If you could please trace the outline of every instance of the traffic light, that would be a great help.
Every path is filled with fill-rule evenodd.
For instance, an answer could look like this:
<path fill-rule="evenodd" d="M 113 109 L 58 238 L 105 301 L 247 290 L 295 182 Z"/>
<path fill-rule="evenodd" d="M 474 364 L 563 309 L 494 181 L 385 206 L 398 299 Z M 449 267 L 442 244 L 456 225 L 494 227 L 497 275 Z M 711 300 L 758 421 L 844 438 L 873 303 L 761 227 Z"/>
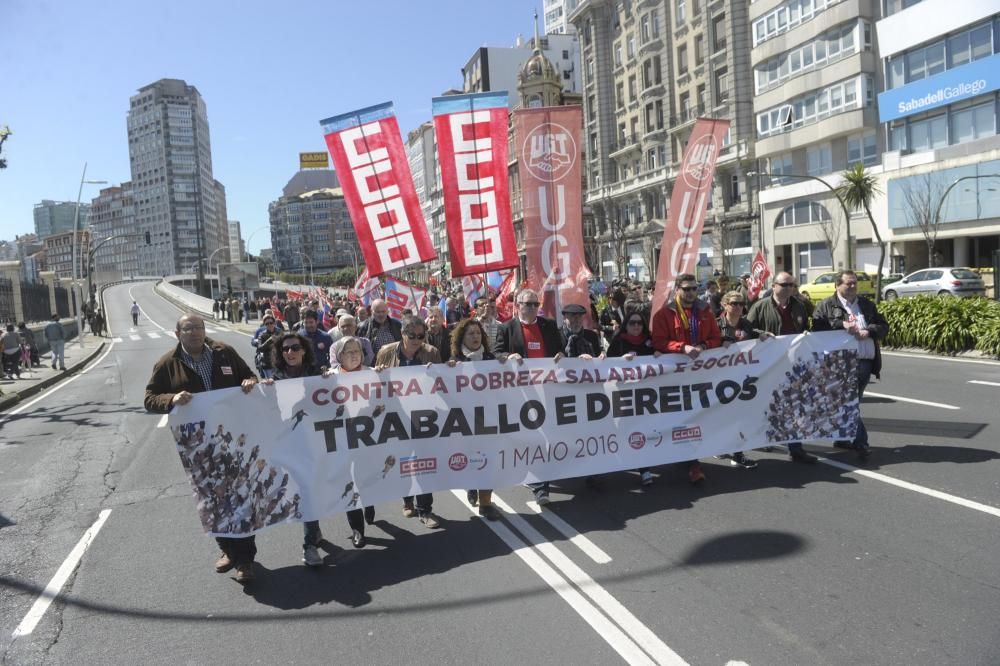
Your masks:
<path fill-rule="evenodd" d="M 146 246 L 151 245 L 151 235 L 150 231 L 146 231 L 145 234 L 145 242 Z"/>

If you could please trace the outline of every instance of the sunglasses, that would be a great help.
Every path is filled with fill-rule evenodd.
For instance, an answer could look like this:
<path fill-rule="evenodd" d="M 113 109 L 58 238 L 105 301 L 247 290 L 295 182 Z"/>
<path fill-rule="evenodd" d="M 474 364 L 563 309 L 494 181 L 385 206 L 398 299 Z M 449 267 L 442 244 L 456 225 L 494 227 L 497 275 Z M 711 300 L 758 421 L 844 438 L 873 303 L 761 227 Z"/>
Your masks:
<path fill-rule="evenodd" d="M 425 334 L 407 334 L 407 337 L 411 340 L 424 340 L 425 338 Z"/>
<path fill-rule="evenodd" d="M 682 291 L 687 292 L 694 292 L 698 290 L 697 286 L 688 286 L 686 287 L 682 287 L 678 288 Z"/>
<path fill-rule="evenodd" d="M 282 349 L 282 353 L 293 352 L 299 352 L 303 350 L 302 344 L 293 344 L 295 345 L 283 346 Z"/>
<path fill-rule="evenodd" d="M 540 302 L 532 301 L 528 301 L 526 302 L 519 302 L 519 305 L 523 306 L 528 307 L 536 308 L 540 306 Z"/>

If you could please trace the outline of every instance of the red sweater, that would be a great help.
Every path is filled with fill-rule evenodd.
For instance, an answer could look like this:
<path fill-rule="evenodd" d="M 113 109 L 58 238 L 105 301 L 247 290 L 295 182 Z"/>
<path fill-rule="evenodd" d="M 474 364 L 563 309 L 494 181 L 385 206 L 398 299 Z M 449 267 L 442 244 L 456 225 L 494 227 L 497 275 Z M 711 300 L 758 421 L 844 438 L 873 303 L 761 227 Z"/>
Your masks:
<path fill-rule="evenodd" d="M 722 342 L 720 329 L 711 309 L 707 304 L 699 300 L 695 302 L 692 309 L 697 319 L 697 340 L 691 340 L 690 327 L 686 326 L 676 310 L 677 306 L 675 302 L 669 302 L 654 315 L 651 326 L 652 343 L 655 350 L 672 353 L 683 353 L 685 345 L 702 345 L 707 349 L 720 347 Z"/>

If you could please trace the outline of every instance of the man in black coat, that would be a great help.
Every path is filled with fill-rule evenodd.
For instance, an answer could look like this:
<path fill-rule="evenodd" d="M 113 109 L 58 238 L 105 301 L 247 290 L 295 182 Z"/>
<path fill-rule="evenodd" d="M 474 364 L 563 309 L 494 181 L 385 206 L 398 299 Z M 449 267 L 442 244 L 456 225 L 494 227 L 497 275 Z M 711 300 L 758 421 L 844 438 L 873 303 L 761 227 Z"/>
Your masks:
<path fill-rule="evenodd" d="M 567 304 L 561 311 L 564 323 L 560 330 L 562 341 L 562 350 L 564 355 L 569 358 L 590 357 L 597 357 L 603 350 L 600 333 L 583 327 L 583 321 L 588 310 L 579 304 Z"/>
<path fill-rule="evenodd" d="M 554 321 L 536 315 L 541 304 L 538 293 L 531 289 L 526 289 L 518 293 L 515 303 L 516 307 L 516 316 L 499 327 L 494 353 L 503 363 L 507 359 L 518 361 L 527 358 L 562 358 L 563 343 L 559 330 Z M 549 482 L 528 483 L 539 506 L 549 503 Z"/>
<path fill-rule="evenodd" d="M 858 381 L 859 409 L 856 436 L 852 444 L 860 459 L 867 459 L 869 455 L 869 443 L 867 430 L 861 418 L 860 402 L 871 376 L 880 377 L 881 357 L 879 342 L 887 336 L 889 331 L 888 323 L 870 300 L 857 294 L 858 277 L 853 271 L 846 270 L 839 272 L 836 281 L 836 293 L 822 301 L 813 313 L 813 331 L 845 330 L 858 340 Z"/>

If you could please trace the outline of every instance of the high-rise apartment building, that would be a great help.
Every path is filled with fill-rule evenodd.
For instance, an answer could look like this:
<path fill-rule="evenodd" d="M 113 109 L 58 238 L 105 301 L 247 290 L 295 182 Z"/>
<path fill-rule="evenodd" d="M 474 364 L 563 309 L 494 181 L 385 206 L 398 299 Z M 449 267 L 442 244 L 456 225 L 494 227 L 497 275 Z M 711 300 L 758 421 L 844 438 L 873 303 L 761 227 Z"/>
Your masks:
<path fill-rule="evenodd" d="M 334 170 L 309 169 L 300 171 L 283 187 L 283 196 L 269 204 L 270 233 L 275 262 L 281 271 L 307 274 L 311 269 L 313 273 L 329 272 L 353 265 L 361 259 L 354 228 Z"/>
<path fill-rule="evenodd" d="M 127 123 L 133 197 L 135 201 L 136 230 L 140 233 L 150 232 L 152 244 L 139 246 L 139 271 L 147 276 L 191 272 L 218 247 L 228 232 L 220 198 L 224 200 L 224 191 L 213 178 L 209 128 L 206 105 L 197 89 L 178 79 L 162 79 L 141 89 L 131 97 Z"/>
<path fill-rule="evenodd" d="M 93 269 L 97 281 L 106 282 L 140 275 L 138 260 L 138 247 L 146 242 L 136 234 L 134 201 L 130 181 L 117 186 L 103 188 L 91 202 L 90 227 L 94 245 Z"/>
<path fill-rule="evenodd" d="M 463 92 L 470 93 L 496 91 L 508 91 L 511 109 L 516 103 L 516 90 L 519 73 L 523 64 L 531 55 L 535 47 L 535 38 L 523 43 L 519 38 L 514 47 L 479 47 L 462 69 L 463 79 Z M 543 54 L 556 68 L 565 92 L 580 92 L 579 66 L 580 60 L 579 41 L 575 35 L 550 34 L 539 38 Z"/>
<path fill-rule="evenodd" d="M 715 190 L 702 239 L 701 258 L 728 272 L 740 272 L 748 266 L 754 238 L 747 173 L 753 162 L 752 110 L 748 103 L 747 12 L 745 4 L 735 0 L 708 2 L 701 0 L 645 1 L 583 0 L 569 19 L 576 27 L 581 44 L 585 125 L 587 190 L 585 202 L 594 212 L 600 260 L 594 270 L 607 279 L 628 274 L 642 280 L 653 280 L 669 201 L 670 187 L 695 120 L 699 115 L 730 119 L 732 126 L 719 157 Z"/>
<path fill-rule="evenodd" d="M 834 193 L 828 188 L 840 184 L 839 174 L 851 164 L 878 165 L 884 141 L 874 97 L 882 84 L 875 35 L 875 23 L 881 12 L 879 0 L 760 0 L 749 5 L 752 46 L 751 56 L 757 156 L 761 161 L 764 181 L 772 186 L 761 193 L 761 223 L 766 247 L 773 253 L 769 258 L 778 271 L 788 271 L 804 282 L 818 273 L 843 268 L 876 268 L 879 254 L 869 223 L 863 216 L 847 220 Z M 848 252 L 847 223 L 850 227 L 852 246 Z"/>
<path fill-rule="evenodd" d="M 1000 4 L 979 0 L 885 0 L 885 16 L 875 25 L 885 74 L 885 91 L 878 96 L 880 121 L 888 125 L 888 150 L 882 157 L 885 197 L 880 199 L 876 214 L 887 223 L 892 271 L 903 272 L 943 265 L 990 267 L 993 252 L 1000 249 L 1000 138 L 997 125 L 1000 82 Z"/>
<path fill-rule="evenodd" d="M 239 262 L 243 261 L 246 255 L 246 249 L 245 242 L 242 236 L 240 222 L 235 220 L 228 220 L 228 227 L 227 250 L 220 250 L 212 266 L 225 262 Z"/>
<path fill-rule="evenodd" d="M 438 255 L 429 268 L 433 274 L 438 274 L 448 261 L 448 249 L 440 167 L 437 157 L 437 148 L 435 131 L 433 123 L 428 121 L 408 133 L 406 143 L 408 160 L 417 194 L 432 243 Z"/>
<path fill-rule="evenodd" d="M 60 202 L 49 200 L 44 200 L 34 206 L 33 212 L 35 232 L 40 240 L 54 234 L 70 232 L 74 229 L 74 223 L 76 212 L 76 202 Z M 83 229 L 87 228 L 90 205 L 86 203 L 80 203 L 78 228 Z"/>
<path fill-rule="evenodd" d="M 543 5 L 543 33 L 548 35 L 555 34 L 571 34 L 575 32 L 573 24 L 568 21 L 568 18 L 580 3 L 580 0 L 544 0 Z"/>
<path fill-rule="evenodd" d="M 51 235 L 44 239 L 45 260 L 48 270 L 53 271 L 56 277 L 62 279 L 70 279 L 74 278 L 73 261 L 73 239 L 74 235 L 72 231 L 68 231 Z M 90 230 L 79 230 L 77 234 L 76 258 L 77 262 L 76 277 L 87 278 L 87 255 L 90 244 Z"/>

